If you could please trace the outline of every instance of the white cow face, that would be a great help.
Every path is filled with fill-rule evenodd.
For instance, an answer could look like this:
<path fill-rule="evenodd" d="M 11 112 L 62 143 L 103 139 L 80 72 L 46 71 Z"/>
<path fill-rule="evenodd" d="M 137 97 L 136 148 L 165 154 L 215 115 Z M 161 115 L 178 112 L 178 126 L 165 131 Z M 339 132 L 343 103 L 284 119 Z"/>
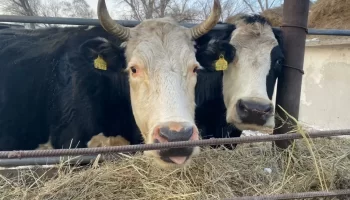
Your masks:
<path fill-rule="evenodd" d="M 235 59 L 224 73 L 223 78 L 223 85 L 224 101 L 227 108 L 227 114 L 226 118 L 228 123 L 234 124 L 238 129 L 245 130 L 272 131 L 275 125 L 274 120 L 274 107 L 271 100 L 274 84 L 276 80 L 277 74 L 281 67 L 283 60 L 283 55 L 271 26 L 267 23 L 265 19 L 258 15 L 244 16 L 236 23 L 236 28 L 233 32 L 230 42 L 236 49 L 236 55 Z"/>

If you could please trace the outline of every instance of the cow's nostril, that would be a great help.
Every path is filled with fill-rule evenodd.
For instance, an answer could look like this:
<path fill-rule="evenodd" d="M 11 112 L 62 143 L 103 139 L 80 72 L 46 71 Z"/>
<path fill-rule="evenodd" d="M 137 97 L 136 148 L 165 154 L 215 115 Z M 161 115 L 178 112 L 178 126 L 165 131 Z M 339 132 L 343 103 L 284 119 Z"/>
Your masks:
<path fill-rule="evenodd" d="M 247 111 L 247 107 L 244 105 L 242 100 L 239 100 L 238 103 L 239 107 L 243 112 L 244 110 Z"/>
<path fill-rule="evenodd" d="M 272 110 L 272 105 L 268 105 L 264 111 L 266 113 L 270 113 Z"/>

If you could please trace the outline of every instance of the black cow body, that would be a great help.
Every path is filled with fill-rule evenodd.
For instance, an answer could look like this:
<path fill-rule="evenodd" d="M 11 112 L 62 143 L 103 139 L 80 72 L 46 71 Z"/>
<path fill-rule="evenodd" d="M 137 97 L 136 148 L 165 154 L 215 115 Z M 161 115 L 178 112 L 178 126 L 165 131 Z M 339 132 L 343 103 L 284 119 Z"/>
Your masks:
<path fill-rule="evenodd" d="M 2 63 L 0 67 L 0 150 L 27 149 L 36 149 L 39 144 L 48 142 L 50 136 L 53 148 L 84 147 L 92 136 L 102 132 L 107 136 L 121 135 L 132 144 L 138 144 L 142 142 L 138 134 L 138 129 L 134 120 L 131 108 L 127 75 L 123 70 L 125 65 L 125 59 L 119 42 L 100 27 L 90 29 L 84 27 L 72 28 L 53 28 L 41 30 L 20 30 L 8 29 L 0 32 L 0 59 Z M 108 67 L 106 71 L 95 69 L 93 60 L 100 54 L 107 62 Z M 97 36 L 108 39 L 108 43 L 102 39 L 96 39 Z"/>

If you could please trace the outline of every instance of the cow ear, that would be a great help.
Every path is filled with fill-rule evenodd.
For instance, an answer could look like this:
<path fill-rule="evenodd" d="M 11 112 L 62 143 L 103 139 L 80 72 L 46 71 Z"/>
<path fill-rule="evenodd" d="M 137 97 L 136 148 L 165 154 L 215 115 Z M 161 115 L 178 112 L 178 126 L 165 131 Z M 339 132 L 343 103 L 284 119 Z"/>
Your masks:
<path fill-rule="evenodd" d="M 229 63 L 233 62 L 234 58 L 235 58 L 236 50 L 232 45 L 227 42 L 223 40 L 210 40 L 208 43 L 204 44 L 197 45 L 196 59 L 204 69 L 206 71 L 222 71 L 227 70 L 228 66 Z"/>
<path fill-rule="evenodd" d="M 94 59 L 98 56 L 98 53 L 103 45 L 105 45 L 109 42 L 103 38 L 95 38 L 86 41 L 79 47 L 79 51 L 84 58 L 89 60 Z"/>
<path fill-rule="evenodd" d="M 80 53 L 85 61 L 92 64 L 97 70 L 110 71 L 119 71 L 124 69 L 126 65 L 125 62 L 124 49 L 116 46 L 103 38 L 96 38 L 85 41 L 79 48 Z"/>

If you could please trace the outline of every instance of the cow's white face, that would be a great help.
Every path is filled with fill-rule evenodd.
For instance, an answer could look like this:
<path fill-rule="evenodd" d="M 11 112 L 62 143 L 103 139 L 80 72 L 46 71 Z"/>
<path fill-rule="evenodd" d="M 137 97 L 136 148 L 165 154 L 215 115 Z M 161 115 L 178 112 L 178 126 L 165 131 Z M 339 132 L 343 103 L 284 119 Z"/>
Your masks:
<path fill-rule="evenodd" d="M 236 48 L 236 55 L 235 59 L 224 73 L 223 78 L 223 85 L 224 101 L 227 108 L 227 113 L 226 118 L 228 123 L 233 123 L 238 129 L 245 130 L 272 131 L 275 125 L 274 120 L 274 107 L 267 93 L 267 80 L 270 69 L 274 64 L 275 60 L 271 61 L 271 55 L 272 49 L 279 45 L 275 37 L 271 26 L 266 23 L 262 23 L 259 21 L 247 22 L 243 20 L 236 23 L 236 30 L 233 31 L 230 43 Z"/>
<path fill-rule="evenodd" d="M 171 140 L 176 141 L 175 134 L 184 138 L 178 140 L 198 140 L 198 131 L 194 121 L 194 111 L 195 107 L 194 98 L 194 90 L 197 79 L 197 71 L 200 67 L 195 57 L 194 43 L 183 27 L 180 27 L 168 18 L 163 21 L 145 21 L 134 29 L 126 47 L 126 54 L 128 65 L 131 99 L 134 117 L 141 131 L 146 143 L 162 142 L 166 140 Z M 181 164 L 185 161 L 184 158 L 170 158 L 174 162 Z M 146 154 L 159 157 L 158 151 L 147 151 Z M 194 148 L 192 155 L 198 153 L 199 149 Z M 186 134 L 175 133 L 181 131 L 183 128 Z"/>
<path fill-rule="evenodd" d="M 221 11 L 219 0 L 214 0 L 214 5 L 210 17 L 200 24 L 190 29 L 180 26 L 177 22 L 170 18 L 166 18 L 145 20 L 133 28 L 127 28 L 118 24 L 110 18 L 104 0 L 99 0 L 98 7 L 98 14 L 101 24 L 106 30 L 125 42 L 126 49 L 125 53 L 127 61 L 127 66 L 126 70 L 129 74 L 130 92 L 132 108 L 135 119 L 138 126 L 146 143 L 161 143 L 181 141 L 198 140 L 199 138 L 198 130 L 194 122 L 194 112 L 195 108 L 194 91 L 197 80 L 197 71 L 200 67 L 195 56 L 194 40 L 207 32 L 214 27 L 220 17 Z M 199 147 L 184 148 L 170 149 L 156 151 L 146 151 L 145 154 L 154 157 L 157 162 L 163 166 L 167 167 L 172 166 L 182 166 L 188 163 L 194 155 L 199 154 Z"/>

